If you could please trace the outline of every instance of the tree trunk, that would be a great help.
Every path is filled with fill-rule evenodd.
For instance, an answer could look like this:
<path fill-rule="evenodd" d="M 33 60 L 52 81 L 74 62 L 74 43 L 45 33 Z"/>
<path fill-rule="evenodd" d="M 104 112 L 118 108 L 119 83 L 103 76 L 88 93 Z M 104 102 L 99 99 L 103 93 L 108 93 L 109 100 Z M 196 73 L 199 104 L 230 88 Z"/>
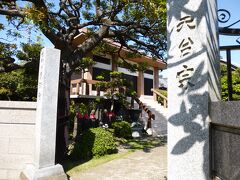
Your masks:
<path fill-rule="evenodd" d="M 65 74 L 65 69 L 63 67 L 61 62 L 60 71 L 59 85 L 58 98 L 58 105 L 57 122 L 57 126 L 56 145 L 56 152 L 55 159 L 56 163 L 58 163 L 62 161 L 67 151 L 68 139 L 68 132 L 69 118 L 70 112 L 69 114 L 70 100 L 70 87 L 71 75 L 66 73 Z"/>
<path fill-rule="evenodd" d="M 78 128 L 78 119 L 76 115 L 74 118 L 73 134 L 73 140 L 75 141 L 77 136 Z"/>

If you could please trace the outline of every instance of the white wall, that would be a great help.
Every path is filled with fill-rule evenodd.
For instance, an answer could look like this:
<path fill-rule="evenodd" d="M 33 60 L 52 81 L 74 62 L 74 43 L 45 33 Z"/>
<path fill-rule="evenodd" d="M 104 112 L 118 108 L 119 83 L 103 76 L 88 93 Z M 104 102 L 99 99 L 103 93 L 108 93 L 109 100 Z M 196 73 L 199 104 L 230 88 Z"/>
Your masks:
<path fill-rule="evenodd" d="M 33 159 L 35 135 L 36 103 L 34 102 L 27 102 L 5 101 L 0 101 L 0 179 L 18 179 L 20 173 L 24 168 L 26 163 L 33 163 Z"/>
<path fill-rule="evenodd" d="M 95 67 L 102 69 L 108 70 L 112 70 L 112 65 L 110 64 L 111 65 L 102 63 L 99 62 L 95 62 L 97 63 L 92 66 Z"/>

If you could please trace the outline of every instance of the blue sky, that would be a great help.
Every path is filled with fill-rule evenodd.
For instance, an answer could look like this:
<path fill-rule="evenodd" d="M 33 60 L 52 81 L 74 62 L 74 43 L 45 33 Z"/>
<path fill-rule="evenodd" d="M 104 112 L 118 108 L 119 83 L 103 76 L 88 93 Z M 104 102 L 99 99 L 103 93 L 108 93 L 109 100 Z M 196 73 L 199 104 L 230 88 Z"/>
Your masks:
<path fill-rule="evenodd" d="M 33 29 L 33 27 L 30 34 L 28 33 L 30 32 L 25 29 L 22 29 L 19 31 L 23 37 L 23 38 L 14 39 L 6 36 L 6 31 L 0 31 L 0 40 L 4 42 L 15 43 L 16 43 L 19 47 L 20 43 L 24 43 L 28 42 L 29 36 L 33 43 L 37 41 L 37 36 L 41 37 L 42 41 L 42 44 L 46 47 L 53 47 L 52 43 L 39 31 L 38 32 L 37 28 Z M 4 26 L 9 28 L 9 27 L 14 29 L 14 27 L 9 24 L 6 20 L 5 16 L 0 15 L 0 22 L 5 25 Z M 23 7 L 26 6 L 26 2 L 18 1 L 17 0 L 17 4 L 19 7 Z M 57 2 L 57 0 L 48 0 L 48 2 Z M 7 41 L 3 41 L 6 39 L 7 39 Z"/>
<path fill-rule="evenodd" d="M 219 26 L 225 27 L 239 20 L 240 20 L 240 14 L 239 9 L 240 1 L 238 0 L 218 0 L 218 5 L 219 9 L 225 9 L 229 11 L 231 16 L 228 22 L 223 24 L 224 23 L 219 23 Z M 235 41 L 239 38 L 240 41 L 240 36 L 220 36 L 219 40 L 220 42 L 220 46 L 227 45 L 240 45 L 240 44 Z M 236 50 L 238 51 L 233 51 L 231 52 L 232 60 L 232 64 L 233 64 L 240 67 L 240 50 Z M 221 52 L 220 55 L 224 58 L 222 59 L 226 59 L 226 54 L 225 52 Z M 240 22 L 233 26 L 231 27 L 235 28 L 240 28 Z"/>
<path fill-rule="evenodd" d="M 39 31 L 38 32 L 37 28 L 33 29 L 33 27 L 30 34 L 25 27 L 18 32 L 24 37 L 15 39 L 11 37 L 7 37 L 6 35 L 6 31 L 4 30 L 0 31 L 0 40 L 4 42 L 12 43 L 16 43 L 19 47 L 20 43 L 24 43 L 28 42 L 29 36 L 31 40 L 31 41 L 36 42 L 38 35 L 41 38 L 42 42 L 42 44 L 46 47 L 53 47 L 52 43 Z M 0 15 L 0 21 L 5 27 L 9 27 L 13 29 L 15 29 L 6 21 L 5 17 Z"/>

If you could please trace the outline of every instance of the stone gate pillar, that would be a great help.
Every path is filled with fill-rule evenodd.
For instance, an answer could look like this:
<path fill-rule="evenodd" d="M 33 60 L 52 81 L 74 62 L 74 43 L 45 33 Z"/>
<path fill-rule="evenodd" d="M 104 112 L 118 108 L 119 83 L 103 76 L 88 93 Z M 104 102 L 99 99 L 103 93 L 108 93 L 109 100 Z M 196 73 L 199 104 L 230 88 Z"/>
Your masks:
<path fill-rule="evenodd" d="M 217 17 L 216 11 L 217 7 L 215 0 L 167 0 L 168 18 L 167 26 L 168 26 L 168 107 L 169 111 L 168 124 L 168 180 L 197 180 L 210 179 L 211 175 L 210 170 L 209 122 L 212 120 L 209 116 L 210 101 L 220 101 L 219 78 L 219 55 Z"/>
<path fill-rule="evenodd" d="M 59 78 L 60 56 L 60 50 L 54 49 L 44 48 L 41 52 L 39 70 L 37 100 L 36 124 L 35 127 L 35 147 L 34 160 L 33 164 L 28 164 L 20 176 L 20 179 L 25 180 L 38 180 L 42 179 L 46 180 L 55 179 L 64 180 L 68 178 L 64 172 L 63 167 L 59 164 L 55 164 L 56 137 L 57 115 L 58 93 Z"/>

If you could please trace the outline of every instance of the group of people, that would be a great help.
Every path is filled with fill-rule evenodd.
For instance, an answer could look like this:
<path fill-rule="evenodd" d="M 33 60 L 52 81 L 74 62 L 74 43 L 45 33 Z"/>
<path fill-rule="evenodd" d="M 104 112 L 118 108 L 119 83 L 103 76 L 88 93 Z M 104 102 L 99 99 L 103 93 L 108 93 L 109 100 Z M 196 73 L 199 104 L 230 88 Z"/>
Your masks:
<path fill-rule="evenodd" d="M 108 128 L 111 124 L 114 119 L 115 119 L 115 115 L 114 112 L 110 111 L 107 111 L 107 109 L 103 109 L 105 110 L 99 111 L 98 110 L 97 114 L 95 110 L 92 110 L 89 115 L 87 112 L 86 114 L 82 114 L 79 112 L 76 114 L 77 120 L 78 118 L 79 130 L 82 132 L 90 128 L 95 128 L 100 126 L 104 128 Z"/>

